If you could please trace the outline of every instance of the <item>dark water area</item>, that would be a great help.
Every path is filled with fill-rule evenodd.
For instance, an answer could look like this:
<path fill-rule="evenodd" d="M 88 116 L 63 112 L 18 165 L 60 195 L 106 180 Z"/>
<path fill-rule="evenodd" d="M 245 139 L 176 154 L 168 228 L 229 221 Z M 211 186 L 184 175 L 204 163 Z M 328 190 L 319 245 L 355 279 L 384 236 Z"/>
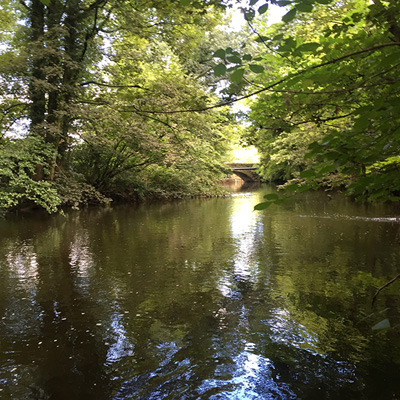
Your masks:
<path fill-rule="evenodd" d="M 329 197 L 324 193 L 307 193 L 279 207 L 272 207 L 262 212 L 254 212 L 252 207 L 275 189 L 265 185 L 257 190 L 248 189 L 226 198 L 196 199 L 67 212 L 65 217 L 36 214 L 14 216 L 0 222 L 0 399 L 109 400 L 132 399 L 149 400 L 172 399 L 400 399 L 400 280 L 380 292 L 374 307 L 370 302 L 377 289 L 400 272 L 400 211 L 394 206 L 356 204 L 338 194 Z"/>

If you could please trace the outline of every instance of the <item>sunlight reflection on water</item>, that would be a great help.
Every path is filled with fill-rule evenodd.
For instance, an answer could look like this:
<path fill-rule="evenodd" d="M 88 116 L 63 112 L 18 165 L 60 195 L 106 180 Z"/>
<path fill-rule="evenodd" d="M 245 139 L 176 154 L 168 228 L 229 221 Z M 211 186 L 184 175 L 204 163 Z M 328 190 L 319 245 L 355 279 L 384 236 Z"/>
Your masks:
<path fill-rule="evenodd" d="M 272 377 L 274 367 L 269 359 L 250 352 L 244 351 L 234 358 L 230 370 L 232 377 L 231 379 L 210 379 L 203 381 L 197 391 L 201 396 L 208 395 L 201 398 L 216 399 L 235 399 L 242 400 L 265 399 L 296 399 L 295 395 L 288 387 L 285 383 L 276 383 Z M 226 366 L 217 368 L 215 375 L 226 375 Z M 218 394 L 213 394 L 214 389 L 217 389 Z"/>
<path fill-rule="evenodd" d="M 23 220 L 14 231 L 2 230 L 0 253 L 0 337 L 1 341 L 0 392 L 5 398 L 70 400 L 76 398 L 103 400 L 160 400 L 347 399 L 397 398 L 400 353 L 396 331 L 372 333 L 371 326 L 387 317 L 396 325 L 399 296 L 394 287 L 382 294 L 380 310 L 370 311 L 370 294 L 398 268 L 397 217 L 381 217 L 380 210 L 373 213 L 341 200 L 332 211 L 333 201 L 316 205 L 320 198 L 314 196 L 260 213 L 252 210 L 266 192 L 240 193 L 228 198 L 149 204 L 138 207 L 117 207 L 112 211 L 81 212 L 61 220 L 52 219 L 43 225 L 34 220 L 28 231 Z"/>

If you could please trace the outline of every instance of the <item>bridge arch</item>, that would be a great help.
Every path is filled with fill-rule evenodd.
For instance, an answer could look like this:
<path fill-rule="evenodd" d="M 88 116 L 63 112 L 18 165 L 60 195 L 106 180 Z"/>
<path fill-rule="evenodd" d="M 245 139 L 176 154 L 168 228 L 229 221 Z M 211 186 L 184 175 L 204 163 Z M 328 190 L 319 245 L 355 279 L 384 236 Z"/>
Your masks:
<path fill-rule="evenodd" d="M 260 180 L 260 176 L 255 172 L 258 168 L 258 164 L 254 164 L 234 163 L 233 163 L 226 164 L 231 168 L 232 172 L 246 182 L 259 182 Z"/>

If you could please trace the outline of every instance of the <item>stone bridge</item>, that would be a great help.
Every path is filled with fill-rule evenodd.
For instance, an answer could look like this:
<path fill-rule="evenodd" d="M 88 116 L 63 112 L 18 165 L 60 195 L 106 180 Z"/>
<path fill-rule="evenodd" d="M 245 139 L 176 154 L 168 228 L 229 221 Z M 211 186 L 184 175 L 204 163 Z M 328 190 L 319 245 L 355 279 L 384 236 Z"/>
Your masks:
<path fill-rule="evenodd" d="M 258 169 L 258 164 L 233 163 L 228 163 L 227 166 L 230 167 L 234 174 L 238 176 L 243 180 L 246 182 L 259 182 L 260 180 L 260 176 L 256 173 L 257 167 Z"/>

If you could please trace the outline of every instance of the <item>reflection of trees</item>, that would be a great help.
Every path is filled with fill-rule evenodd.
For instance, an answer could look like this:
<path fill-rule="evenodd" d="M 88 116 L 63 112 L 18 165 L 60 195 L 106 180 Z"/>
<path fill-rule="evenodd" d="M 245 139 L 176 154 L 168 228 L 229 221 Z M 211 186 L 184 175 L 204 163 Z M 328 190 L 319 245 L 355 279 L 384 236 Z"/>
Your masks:
<path fill-rule="evenodd" d="M 5 325 L 8 329 L 0 331 L 2 343 L 7 348 L 1 354 L 1 358 L 13 353 L 13 358 L 2 364 L 7 366 L 1 372 L 2 378 L 10 383 L 3 395 L 7 396 L 11 395 L 8 391 L 12 389 L 12 395 L 20 398 L 48 398 L 69 399 L 87 395 L 87 398 L 101 398 L 108 390 L 108 383 L 101 380 L 104 361 L 104 345 L 97 341 L 94 334 L 96 326 L 95 316 L 87 311 L 92 309 L 92 299 L 81 290 L 77 271 L 70 264 L 70 250 L 76 237 L 83 233 L 75 229 L 74 222 L 66 223 L 61 220 L 48 219 L 49 224 L 39 224 L 34 220 L 24 223 L 24 230 L 3 237 L 5 246 L 0 246 L 6 254 L 1 254 L 1 272 L 10 278 L 3 283 L 5 288 L 0 297 L 0 303 L 5 312 Z M 14 388 L 18 378 L 18 391 Z M 11 323 L 14 319 L 18 321 L 18 325 Z"/>
<path fill-rule="evenodd" d="M 210 398 L 214 395 L 294 398 L 295 394 L 304 398 L 323 398 L 328 391 L 335 398 L 356 398 L 365 383 L 359 378 L 377 372 L 369 363 L 373 360 L 377 368 L 387 372 L 384 361 L 398 370 L 398 349 L 377 338 L 371 338 L 369 320 L 362 321 L 381 270 L 393 268 L 398 259 L 392 252 L 391 225 L 367 225 L 365 221 L 316 217 L 329 215 L 328 204 L 318 216 L 311 213 L 317 206 L 309 202 L 287 203 L 281 208 L 271 208 L 264 214 L 251 212 L 251 208 L 258 200 L 251 196 L 237 195 L 230 199 L 212 199 L 149 204 L 135 207 L 118 206 L 116 210 L 89 210 L 43 221 L 28 220 L 0 237 L 0 308 L 9 323 L 0 325 L 0 335 L 9 355 L 2 354 L 1 378 L 12 384 L 12 369 L 19 377 L 18 397 L 56 395 L 60 398 L 127 398 L 159 399 L 170 396 L 177 398 Z M 392 309 L 398 305 L 397 297 L 384 295 L 381 300 Z M 341 203 L 335 206 L 338 215 L 354 212 Z M 13 312 L 24 319 L 14 318 L 15 324 L 9 324 Z M 371 245 L 378 238 L 383 239 L 378 248 Z M 390 386 L 381 393 L 389 393 Z"/>
<path fill-rule="evenodd" d="M 9 234 L 11 252 L 2 273 L 13 266 L 23 253 L 14 243 L 16 238 L 30 238 L 29 256 L 19 270 L 21 274 L 31 274 L 26 282 L 34 288 L 32 299 L 38 307 L 32 312 L 24 306 L 31 319 L 23 320 L 33 357 L 6 367 L 22 376 L 28 368 L 27 363 L 36 360 L 35 370 L 24 385 L 23 397 L 32 390 L 37 396 L 53 394 L 60 398 L 73 398 L 87 391 L 87 398 L 107 398 L 109 380 L 102 378 L 108 374 L 115 377 L 114 385 L 133 375 L 157 367 L 179 348 L 179 343 L 191 332 L 193 342 L 199 340 L 194 332 L 203 330 L 204 307 L 212 304 L 215 299 L 209 295 L 220 273 L 214 266 L 224 265 L 230 242 L 223 227 L 226 220 L 225 205 L 218 206 L 219 213 L 211 215 L 208 211 L 216 199 L 204 201 L 192 201 L 186 217 L 173 215 L 189 202 L 159 204 L 145 208 L 125 208 L 116 220 L 114 214 L 101 210 L 90 211 L 67 215 L 67 219 L 47 219 L 47 225 L 33 219 L 24 227 Z M 0 305 L 3 310 L 10 310 L 7 300 L 18 296 L 15 286 L 5 280 Z M 11 351 L 15 352 L 17 345 L 13 342 L 17 332 L 9 330 L 1 334 L 9 339 Z M 36 322 L 37 331 L 34 335 L 31 328 Z M 126 372 L 116 373 L 119 368 Z"/>
<path fill-rule="evenodd" d="M 310 195 L 296 202 L 285 204 L 285 210 L 272 210 L 264 215 L 264 233 L 270 237 L 263 248 L 258 249 L 260 256 L 267 251 L 275 255 L 269 296 L 281 306 L 271 310 L 274 315 L 265 325 L 273 331 L 265 336 L 265 350 L 278 365 L 287 370 L 287 379 L 293 379 L 299 389 L 299 394 L 313 396 L 301 382 L 308 379 L 309 386 L 322 387 L 320 393 L 338 393 L 339 398 L 355 398 L 352 390 L 361 391 L 364 383 L 361 377 L 365 372 L 364 367 L 374 369 L 377 346 L 382 348 L 382 344 L 371 338 L 373 321 L 363 322 L 364 316 L 371 314 L 370 303 L 376 286 L 385 274 L 389 276 L 398 263 L 393 248 L 395 227 L 390 224 L 368 221 L 363 215 L 374 216 L 375 209 L 364 210 L 348 201 L 326 202 L 325 209 L 312 202 L 315 197 L 311 197 L 311 203 L 306 201 Z M 273 357 L 270 346 L 283 349 Z M 382 390 L 389 394 L 393 389 L 393 383 Z M 390 308 L 399 308 L 392 302 Z M 347 218 L 358 213 L 357 218 Z M 302 372 L 297 371 L 301 362 Z M 377 312 L 375 318 L 383 318 Z M 281 362 L 286 359 L 285 368 Z M 398 358 L 397 354 L 391 362 Z"/>

